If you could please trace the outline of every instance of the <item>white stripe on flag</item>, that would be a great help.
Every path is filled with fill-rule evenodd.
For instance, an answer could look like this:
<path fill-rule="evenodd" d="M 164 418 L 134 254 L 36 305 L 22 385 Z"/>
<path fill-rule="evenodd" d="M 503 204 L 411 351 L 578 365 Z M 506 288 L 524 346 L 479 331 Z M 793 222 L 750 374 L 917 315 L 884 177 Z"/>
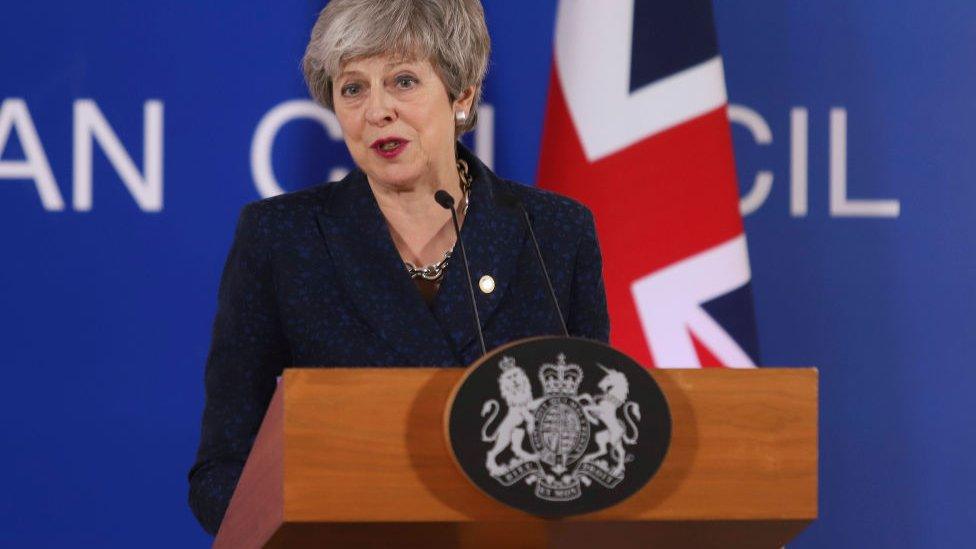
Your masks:
<path fill-rule="evenodd" d="M 702 308 L 702 304 L 744 286 L 751 278 L 745 236 L 741 235 L 726 242 L 640 278 L 630 286 L 646 340 L 657 368 L 678 368 L 701 367 L 691 337 L 692 333 L 724 366 L 744 368 L 756 366 L 734 339 Z"/>

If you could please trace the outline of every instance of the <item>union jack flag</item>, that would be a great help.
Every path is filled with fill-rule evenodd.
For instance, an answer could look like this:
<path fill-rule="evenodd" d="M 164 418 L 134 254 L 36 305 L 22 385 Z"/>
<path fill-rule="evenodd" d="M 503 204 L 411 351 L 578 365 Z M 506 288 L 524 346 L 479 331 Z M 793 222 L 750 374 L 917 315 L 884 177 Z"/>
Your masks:
<path fill-rule="evenodd" d="M 578 198 L 593 210 L 603 253 L 613 344 L 639 361 L 652 367 L 752 367 L 759 361 L 746 241 L 739 207 L 723 70 L 713 21 L 711 0 L 562 0 L 558 6 L 553 65 L 540 164 L 539 184 Z"/>

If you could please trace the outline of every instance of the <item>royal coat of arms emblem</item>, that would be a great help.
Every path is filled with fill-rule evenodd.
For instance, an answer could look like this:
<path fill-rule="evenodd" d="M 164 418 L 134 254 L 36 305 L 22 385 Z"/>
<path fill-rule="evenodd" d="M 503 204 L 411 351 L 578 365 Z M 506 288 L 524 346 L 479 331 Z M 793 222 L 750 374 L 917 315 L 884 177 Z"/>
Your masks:
<path fill-rule="evenodd" d="M 499 389 L 507 407 L 506 415 L 489 435 L 488 430 L 495 423 L 501 409 L 500 403 L 494 399 L 484 402 L 481 415 L 488 417 L 482 428 L 482 441 L 495 443 L 486 455 L 486 468 L 494 479 L 507 486 L 523 479 L 535 486 L 535 495 L 542 499 L 560 501 L 576 499 L 581 495 L 581 486 L 595 481 L 607 488 L 613 488 L 623 480 L 627 460 L 634 457 L 626 452 L 625 445 L 636 444 L 638 435 L 636 422 L 640 420 L 640 409 L 637 403 L 627 400 L 628 380 L 621 372 L 599 365 L 605 375 L 598 385 L 602 392 L 594 396 L 577 393 L 584 374 L 578 364 L 567 364 L 565 354 L 558 354 L 555 362 L 541 365 L 538 376 L 545 394 L 535 399 L 527 375 L 511 356 L 504 356 L 500 361 Z M 508 448 L 514 456 L 503 466 L 497 462 L 498 455 Z M 585 453 L 592 435 L 597 447 L 592 453 Z M 622 422 L 616 413 L 622 406 L 624 411 Z"/>
<path fill-rule="evenodd" d="M 646 483 L 663 459 L 670 436 L 670 420 L 665 399 L 646 371 L 621 353 L 598 343 L 569 338 L 542 338 L 503 349 L 485 358 L 461 385 L 450 410 L 449 428 L 451 443 L 462 469 L 483 490 L 507 503 L 541 515 L 564 515 L 603 507 L 628 496 Z"/>

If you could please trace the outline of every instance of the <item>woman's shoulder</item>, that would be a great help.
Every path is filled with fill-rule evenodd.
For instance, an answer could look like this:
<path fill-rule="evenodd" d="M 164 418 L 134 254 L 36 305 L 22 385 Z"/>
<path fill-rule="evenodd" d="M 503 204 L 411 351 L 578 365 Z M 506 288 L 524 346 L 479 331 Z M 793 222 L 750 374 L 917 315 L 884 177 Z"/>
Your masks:
<path fill-rule="evenodd" d="M 256 214 L 295 213 L 310 210 L 318 210 L 323 207 L 337 182 L 329 182 L 298 190 L 287 192 L 274 196 L 253 201 L 244 205 L 243 209 Z"/>
<path fill-rule="evenodd" d="M 306 217 L 324 213 L 329 214 L 334 213 L 343 214 L 343 209 L 357 205 L 362 198 L 356 189 L 363 186 L 357 179 L 358 174 L 356 170 L 340 180 L 322 183 L 305 188 L 250 202 L 243 207 L 242 216 L 280 219 L 297 216 Z"/>
<path fill-rule="evenodd" d="M 532 218 L 534 223 L 545 221 L 568 223 L 587 223 L 592 221 L 592 213 L 587 206 L 577 200 L 554 191 L 524 184 L 516 181 L 498 178 L 498 184 L 503 186 L 503 191 L 515 196 L 524 206 Z"/>
<path fill-rule="evenodd" d="M 335 200 L 331 198 L 342 181 L 319 184 L 306 188 L 246 203 L 241 209 L 238 217 L 237 232 L 243 237 L 269 242 L 283 242 L 312 230 L 317 226 L 316 221 L 317 216 L 335 209 L 328 206 Z"/>

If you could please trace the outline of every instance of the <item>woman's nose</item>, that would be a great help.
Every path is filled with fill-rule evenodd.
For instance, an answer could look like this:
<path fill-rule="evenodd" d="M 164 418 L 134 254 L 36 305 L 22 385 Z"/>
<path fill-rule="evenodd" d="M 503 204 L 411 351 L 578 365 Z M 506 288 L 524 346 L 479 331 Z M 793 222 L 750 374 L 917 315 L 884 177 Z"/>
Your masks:
<path fill-rule="evenodd" d="M 396 110 L 391 96 L 383 91 L 379 91 L 370 94 L 369 101 L 366 111 L 366 118 L 368 123 L 378 126 L 382 126 L 393 122 L 396 118 Z"/>

